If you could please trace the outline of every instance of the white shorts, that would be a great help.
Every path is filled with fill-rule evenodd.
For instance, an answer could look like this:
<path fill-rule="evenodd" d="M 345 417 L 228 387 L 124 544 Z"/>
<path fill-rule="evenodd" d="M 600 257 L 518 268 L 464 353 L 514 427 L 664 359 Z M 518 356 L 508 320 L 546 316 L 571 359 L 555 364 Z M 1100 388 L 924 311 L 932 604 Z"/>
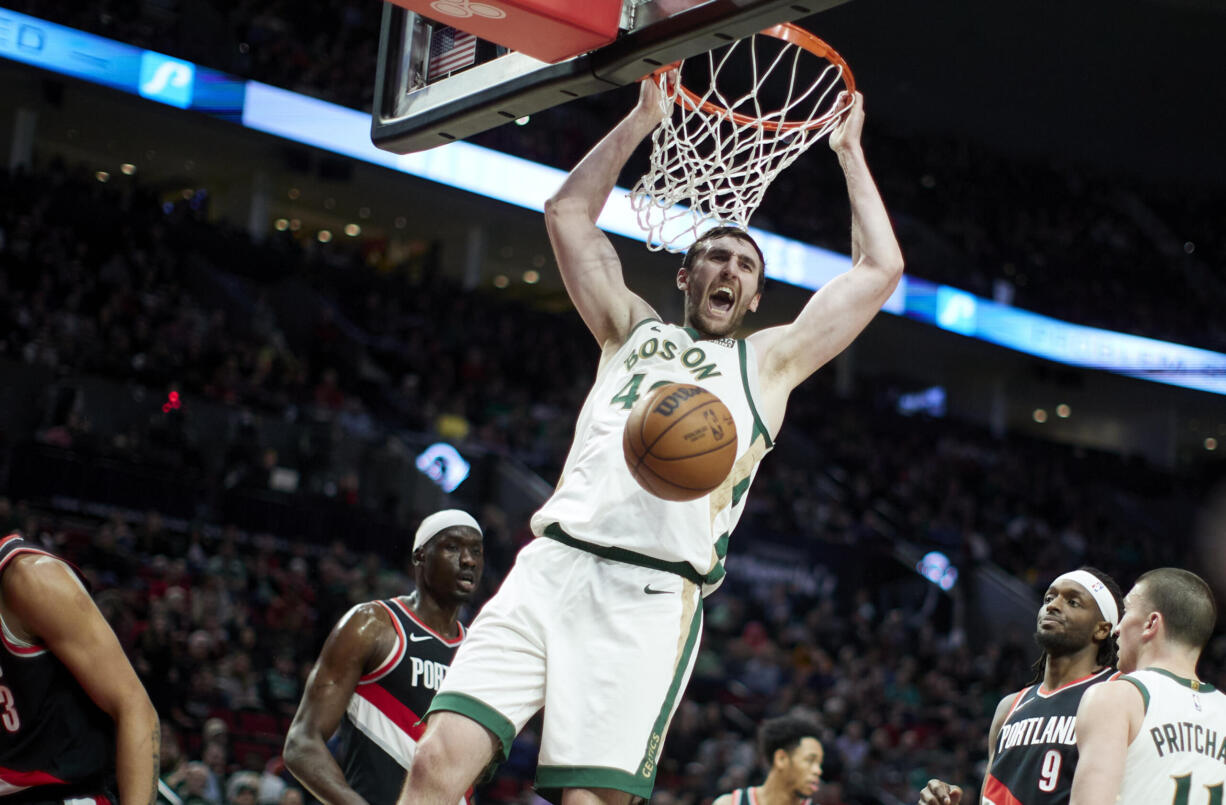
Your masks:
<path fill-rule="evenodd" d="M 651 795 L 663 739 L 694 664 L 702 621 L 700 586 L 669 571 L 609 560 L 541 536 L 522 551 L 500 589 L 475 619 L 428 711 L 446 710 L 461 713 L 482 724 L 500 740 L 504 758 L 516 733 L 544 706 L 544 721 L 537 776 L 537 789 L 548 792 L 569 788 L 613 788 L 646 798 Z"/>

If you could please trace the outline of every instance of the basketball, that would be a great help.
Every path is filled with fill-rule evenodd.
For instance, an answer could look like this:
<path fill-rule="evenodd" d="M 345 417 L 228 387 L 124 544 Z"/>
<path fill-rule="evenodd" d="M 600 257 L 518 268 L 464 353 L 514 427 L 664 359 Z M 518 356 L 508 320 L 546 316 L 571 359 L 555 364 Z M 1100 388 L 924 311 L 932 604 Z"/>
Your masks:
<path fill-rule="evenodd" d="M 672 501 L 690 501 L 708 494 L 725 480 L 736 458 L 737 438 L 735 422 L 727 406 L 715 395 L 700 386 L 672 383 L 654 390 L 634 407 L 625 425 L 623 433 L 623 450 L 628 469 L 642 487 L 655 496 Z"/>

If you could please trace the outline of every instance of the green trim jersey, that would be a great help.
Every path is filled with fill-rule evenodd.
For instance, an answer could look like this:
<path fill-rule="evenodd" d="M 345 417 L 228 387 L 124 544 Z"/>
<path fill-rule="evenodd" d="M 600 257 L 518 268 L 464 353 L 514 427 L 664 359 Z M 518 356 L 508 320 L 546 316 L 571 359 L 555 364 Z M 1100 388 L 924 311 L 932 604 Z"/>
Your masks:
<path fill-rule="evenodd" d="M 623 560 L 652 566 L 685 568 L 678 571 L 701 582 L 708 593 L 722 581 L 729 536 L 744 510 L 747 491 L 761 460 L 773 444 L 761 417 L 757 360 L 753 349 L 744 339 L 701 340 L 695 330 L 650 319 L 639 322 L 618 351 L 602 367 L 581 411 L 572 446 L 555 492 L 532 519 L 532 532 L 593 550 L 612 549 Z M 656 387 L 673 382 L 697 384 L 719 397 L 733 415 L 737 430 L 737 459 L 726 481 L 713 492 L 692 502 L 667 502 L 642 489 L 627 468 L 622 448 L 623 428 L 636 402 Z"/>
<path fill-rule="evenodd" d="M 1145 714 L 1140 730 L 1129 746 L 1118 805 L 1222 805 L 1226 773 L 1226 695 L 1209 684 L 1183 678 L 1163 669 L 1149 668 L 1120 677 L 1136 686 L 1145 702 Z"/>

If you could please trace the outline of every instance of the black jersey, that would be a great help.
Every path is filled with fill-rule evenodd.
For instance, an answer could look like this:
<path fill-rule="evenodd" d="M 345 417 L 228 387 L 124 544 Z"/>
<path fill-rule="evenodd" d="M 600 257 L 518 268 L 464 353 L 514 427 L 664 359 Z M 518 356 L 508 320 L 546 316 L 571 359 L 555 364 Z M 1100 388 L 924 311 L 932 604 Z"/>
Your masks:
<path fill-rule="evenodd" d="M 730 793 L 731 798 L 731 805 L 760 805 L 760 798 L 757 792 L 760 787 L 746 787 L 748 788 L 736 789 Z M 812 799 L 806 799 L 797 804 L 800 805 L 811 805 Z"/>
<path fill-rule="evenodd" d="M 465 634 L 462 624 L 457 639 L 447 640 L 422 623 L 400 598 L 375 602 L 389 613 L 397 635 L 396 644 L 380 667 L 361 678 L 350 700 L 340 727 L 340 747 L 345 778 L 351 787 L 372 805 L 390 805 L 397 800 L 418 741 L 424 731 L 422 720 Z"/>
<path fill-rule="evenodd" d="M 0 800 L 6 803 L 73 798 L 113 791 L 116 755 L 113 720 L 97 707 L 67 667 L 43 645 L 20 642 L 0 620 L 0 748 Z M 15 534 L 0 540 L 0 586 L 5 571 L 14 557 L 24 553 L 50 555 Z"/>
<path fill-rule="evenodd" d="M 1116 676 L 1114 669 L 1104 669 L 1047 692 L 1040 691 L 1040 685 L 1032 685 L 1017 694 L 997 737 L 992 763 L 983 789 L 983 805 L 1061 805 L 1069 801 L 1073 776 L 1078 756 L 1075 728 L 1076 715 L 1081 698 L 1090 687 Z"/>

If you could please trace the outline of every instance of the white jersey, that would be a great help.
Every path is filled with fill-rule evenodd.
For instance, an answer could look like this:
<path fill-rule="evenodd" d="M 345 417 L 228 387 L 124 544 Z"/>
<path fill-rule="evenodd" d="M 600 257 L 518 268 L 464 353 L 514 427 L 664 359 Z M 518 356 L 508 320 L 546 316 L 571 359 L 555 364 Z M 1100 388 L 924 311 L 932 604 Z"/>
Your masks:
<path fill-rule="evenodd" d="M 1145 716 L 1139 731 L 1127 750 L 1125 771 L 1117 804 L 1126 805 L 1221 805 L 1226 777 L 1226 695 L 1207 684 L 1182 678 L 1163 669 L 1150 668 L 1121 677 L 1137 686 L 1145 702 Z"/>
<path fill-rule="evenodd" d="M 729 536 L 744 508 L 747 491 L 761 459 L 773 444 L 758 411 L 760 396 L 756 356 L 752 347 L 742 339 L 701 340 L 695 330 L 650 319 L 638 323 L 623 345 L 601 369 L 579 416 L 572 446 L 554 494 L 532 518 L 532 532 L 590 549 L 594 546 L 611 559 L 627 551 L 634 561 L 662 567 L 672 565 L 703 582 L 708 593 L 722 580 Z M 672 382 L 693 383 L 717 395 L 730 410 L 737 429 L 737 459 L 725 483 L 706 496 L 687 502 L 665 502 L 642 489 L 627 468 L 622 448 L 623 428 L 635 402 L 658 385 Z"/>

